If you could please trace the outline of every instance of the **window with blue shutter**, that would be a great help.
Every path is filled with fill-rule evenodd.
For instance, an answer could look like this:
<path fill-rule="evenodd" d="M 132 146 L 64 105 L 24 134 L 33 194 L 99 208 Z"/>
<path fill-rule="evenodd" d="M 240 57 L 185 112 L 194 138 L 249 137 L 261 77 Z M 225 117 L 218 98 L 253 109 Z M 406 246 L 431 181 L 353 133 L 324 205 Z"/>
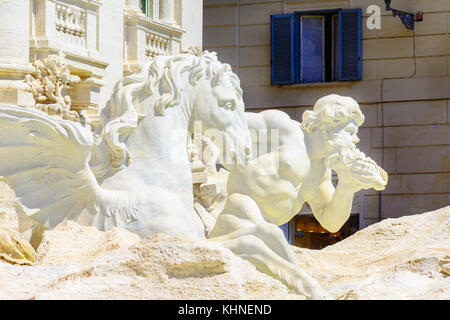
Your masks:
<path fill-rule="evenodd" d="M 271 16 L 271 72 L 272 84 L 285 84 L 343 81 L 353 81 L 362 79 L 362 13 L 361 9 L 334 9 L 329 10 L 298 12 L 292 14 L 276 15 Z"/>
<path fill-rule="evenodd" d="M 295 40 L 295 33 L 296 19 L 294 14 L 285 14 L 281 15 L 271 15 L 271 80 L 272 84 L 290 84 L 295 83 L 295 50 L 294 46 Z"/>
<path fill-rule="evenodd" d="M 342 10 L 338 12 L 339 22 L 338 37 L 338 81 L 349 81 L 362 79 L 362 45 L 361 41 L 362 37 L 362 11 L 358 9 Z"/>

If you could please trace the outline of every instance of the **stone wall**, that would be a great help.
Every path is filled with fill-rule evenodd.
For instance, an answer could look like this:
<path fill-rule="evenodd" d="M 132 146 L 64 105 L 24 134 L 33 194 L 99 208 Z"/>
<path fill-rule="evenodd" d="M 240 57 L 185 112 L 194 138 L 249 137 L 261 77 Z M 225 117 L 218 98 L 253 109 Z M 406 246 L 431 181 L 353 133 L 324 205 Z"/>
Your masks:
<path fill-rule="evenodd" d="M 402 11 L 413 12 L 421 11 L 425 14 L 422 22 L 416 22 L 415 33 L 405 28 L 398 17 L 394 17 L 384 9 L 384 0 L 307 1 L 235 0 L 204 0 L 204 49 L 218 52 L 219 60 L 229 63 L 240 77 L 247 109 L 254 111 L 270 108 L 277 108 L 287 112 L 293 119 L 300 120 L 302 113 L 313 105 L 318 98 L 331 93 L 353 96 L 359 103 L 367 119 L 359 133 L 361 139 L 360 148 L 388 171 L 390 179 L 387 189 L 381 193 L 381 218 L 394 217 L 419 213 L 443 207 L 450 203 L 450 91 L 450 0 L 395 0 L 391 6 Z M 363 81 L 340 83 L 324 83 L 316 85 L 296 85 L 274 86 L 270 85 L 270 15 L 305 10 L 328 9 L 334 8 L 361 8 L 363 12 Z M 365 192 L 364 203 L 366 225 L 378 221 L 379 207 L 378 193 L 372 190 Z M 369 30 L 366 25 L 368 5 L 378 4 L 381 9 L 381 29 Z"/>

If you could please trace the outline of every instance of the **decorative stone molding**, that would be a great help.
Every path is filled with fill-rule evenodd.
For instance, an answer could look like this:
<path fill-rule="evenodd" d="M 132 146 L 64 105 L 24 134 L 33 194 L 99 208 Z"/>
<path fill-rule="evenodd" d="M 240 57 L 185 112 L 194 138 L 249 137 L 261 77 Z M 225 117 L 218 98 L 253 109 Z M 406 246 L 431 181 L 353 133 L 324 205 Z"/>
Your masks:
<path fill-rule="evenodd" d="M 71 84 L 81 80 L 78 76 L 71 75 L 66 63 L 64 54 L 60 51 L 59 55 L 51 55 L 47 58 L 33 62 L 34 72 L 25 76 L 25 81 L 29 86 L 34 98 L 36 101 L 36 108 L 50 115 L 55 115 L 65 119 L 80 122 L 80 115 L 75 111 L 70 111 L 71 103 L 71 98 L 67 95 L 63 97 L 62 90 Z"/>
<path fill-rule="evenodd" d="M 32 6 L 30 44 L 30 57 L 31 61 L 43 60 L 50 56 L 61 52 L 65 53 L 65 60 L 70 73 L 80 77 L 80 80 L 65 89 L 67 95 L 71 97 L 71 109 L 81 116 L 81 121 L 94 127 L 99 125 L 98 107 L 101 102 L 101 89 L 104 85 L 104 76 L 106 68 L 109 64 L 100 56 L 99 45 L 100 12 L 103 2 L 94 0 L 34 0 Z M 48 110 L 53 113 L 56 110 Z"/>
<path fill-rule="evenodd" d="M 40 59 L 50 54 L 50 51 L 63 51 L 67 55 L 76 56 L 79 61 L 91 64 L 97 61 L 101 63 L 99 51 L 99 10 L 102 4 L 101 2 L 92 0 L 37 0 L 33 2 L 32 13 L 32 23 L 30 39 L 30 56 L 36 59 Z"/>

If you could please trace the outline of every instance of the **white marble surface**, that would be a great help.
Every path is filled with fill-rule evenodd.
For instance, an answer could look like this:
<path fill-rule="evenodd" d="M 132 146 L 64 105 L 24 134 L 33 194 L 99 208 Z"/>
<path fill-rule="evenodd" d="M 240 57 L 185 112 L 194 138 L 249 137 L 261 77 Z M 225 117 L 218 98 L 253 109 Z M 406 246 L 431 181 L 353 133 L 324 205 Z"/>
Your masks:
<path fill-rule="evenodd" d="M 220 63 L 214 54 L 206 52 L 201 56 L 190 55 L 160 56 L 147 63 L 137 73 L 123 79 L 116 87 L 111 103 L 103 112 L 104 131 L 94 136 L 87 129 L 76 123 L 51 117 L 38 110 L 0 104 L 0 124 L 3 129 L 0 133 L 0 174 L 3 180 L 13 188 L 22 205 L 34 211 L 31 217 L 50 228 L 65 220 L 73 220 L 85 225 L 93 225 L 102 230 L 107 230 L 114 226 L 120 226 L 145 237 L 154 233 L 176 234 L 189 239 L 204 238 L 204 226 L 193 208 L 192 178 L 187 151 L 187 144 L 196 121 L 201 121 L 203 132 L 213 133 L 219 137 L 226 137 L 228 151 L 232 160 L 245 164 L 250 143 L 239 80 L 231 71 L 231 66 Z"/>

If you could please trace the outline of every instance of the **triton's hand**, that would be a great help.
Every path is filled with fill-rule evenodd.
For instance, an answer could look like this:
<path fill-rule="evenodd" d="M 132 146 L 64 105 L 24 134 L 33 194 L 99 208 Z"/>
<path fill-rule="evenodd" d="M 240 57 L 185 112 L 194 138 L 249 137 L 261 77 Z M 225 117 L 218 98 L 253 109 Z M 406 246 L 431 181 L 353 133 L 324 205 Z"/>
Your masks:
<path fill-rule="evenodd" d="M 339 179 L 339 183 L 344 183 L 350 191 L 356 192 L 362 189 L 366 189 L 373 188 L 377 190 L 383 190 L 387 184 L 388 178 L 387 173 L 372 160 L 359 150 L 355 148 L 351 149 L 341 149 L 340 151 L 333 154 L 328 158 L 328 167 L 335 171 L 337 174 Z"/>

